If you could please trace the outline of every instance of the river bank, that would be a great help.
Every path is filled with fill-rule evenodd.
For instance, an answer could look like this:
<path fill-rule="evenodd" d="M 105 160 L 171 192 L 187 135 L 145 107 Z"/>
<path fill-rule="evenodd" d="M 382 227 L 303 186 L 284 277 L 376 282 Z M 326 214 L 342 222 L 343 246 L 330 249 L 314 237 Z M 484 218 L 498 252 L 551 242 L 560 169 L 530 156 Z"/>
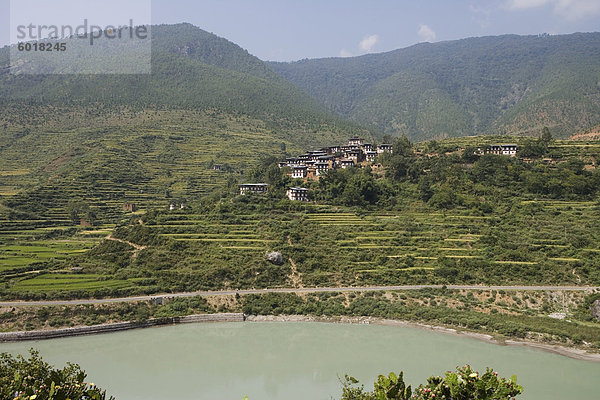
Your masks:
<path fill-rule="evenodd" d="M 203 314 L 147 320 L 143 322 L 123 322 L 48 330 L 9 332 L 0 332 L 0 343 L 43 340 L 108 333 L 130 330 L 171 325 L 197 323 L 224 322 L 313 322 L 355 324 L 371 324 L 415 328 L 438 332 L 451 335 L 474 339 L 497 345 L 512 346 L 525 346 L 583 361 L 600 362 L 600 353 L 593 353 L 582 349 L 528 340 L 521 340 L 509 339 L 484 333 L 461 330 L 445 326 L 365 316 L 357 317 L 339 316 L 335 317 L 295 315 L 253 315 L 247 316 L 241 313 L 219 313 L 215 314 Z"/>

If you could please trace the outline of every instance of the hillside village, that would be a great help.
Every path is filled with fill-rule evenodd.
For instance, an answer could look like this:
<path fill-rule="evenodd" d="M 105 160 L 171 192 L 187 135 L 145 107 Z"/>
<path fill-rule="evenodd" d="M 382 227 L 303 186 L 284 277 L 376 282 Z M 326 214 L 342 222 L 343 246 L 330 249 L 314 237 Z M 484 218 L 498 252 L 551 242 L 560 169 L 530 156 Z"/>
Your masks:
<path fill-rule="evenodd" d="M 387 144 L 375 145 L 371 143 L 366 143 L 363 138 L 354 137 L 349 139 L 347 145 L 325 147 L 305 153 L 296 157 L 291 157 L 279 163 L 279 168 L 286 171 L 287 175 L 295 179 L 301 179 L 306 182 L 310 180 L 316 180 L 325 175 L 331 170 L 339 168 L 344 169 L 354 167 L 362 168 L 366 166 L 381 167 L 377 162 L 379 157 L 384 154 L 393 154 L 393 144 Z M 473 154 L 480 156 L 486 154 L 502 155 L 516 157 L 518 145 L 514 144 L 498 144 L 477 148 Z M 246 183 L 238 185 L 240 195 L 267 193 L 269 185 L 265 183 Z M 300 187 L 292 187 L 287 190 L 288 199 L 294 201 L 309 201 L 308 189 Z"/>

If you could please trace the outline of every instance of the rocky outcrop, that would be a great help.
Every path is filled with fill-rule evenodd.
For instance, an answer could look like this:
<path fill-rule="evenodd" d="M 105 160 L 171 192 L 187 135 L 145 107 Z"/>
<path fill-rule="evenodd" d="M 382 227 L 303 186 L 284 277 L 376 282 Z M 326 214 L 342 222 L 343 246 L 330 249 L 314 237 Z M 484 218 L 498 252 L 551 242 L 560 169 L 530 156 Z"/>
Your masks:
<path fill-rule="evenodd" d="M 600 321 L 600 299 L 598 300 L 596 300 L 592 305 L 591 310 L 590 310 L 593 317 Z"/>
<path fill-rule="evenodd" d="M 284 261 L 282 253 L 278 252 L 267 252 L 266 255 L 266 259 L 270 262 L 276 265 L 283 265 Z"/>

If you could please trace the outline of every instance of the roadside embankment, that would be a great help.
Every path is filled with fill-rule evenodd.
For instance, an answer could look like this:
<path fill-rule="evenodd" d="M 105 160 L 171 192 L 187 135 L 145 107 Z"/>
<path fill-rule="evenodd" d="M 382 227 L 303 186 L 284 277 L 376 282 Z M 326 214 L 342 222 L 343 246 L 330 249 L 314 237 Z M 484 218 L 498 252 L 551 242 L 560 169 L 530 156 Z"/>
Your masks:
<path fill-rule="evenodd" d="M 212 314 L 192 315 L 180 317 L 174 317 L 155 319 L 151 319 L 141 322 L 128 322 L 114 323 L 90 326 L 84 326 L 51 330 L 10 332 L 0 333 L 0 342 L 13 342 L 33 340 L 42 340 L 58 338 L 116 332 L 134 329 L 145 328 L 156 326 L 192 323 L 221 322 L 243 322 L 245 318 L 243 313 L 221 313 L 219 314 Z"/>

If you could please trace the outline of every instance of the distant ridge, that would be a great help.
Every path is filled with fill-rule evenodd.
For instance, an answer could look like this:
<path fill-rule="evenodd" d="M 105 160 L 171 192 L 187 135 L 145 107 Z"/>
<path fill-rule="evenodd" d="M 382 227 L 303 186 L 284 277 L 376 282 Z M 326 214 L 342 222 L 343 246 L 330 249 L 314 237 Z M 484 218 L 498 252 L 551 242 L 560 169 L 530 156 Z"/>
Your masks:
<path fill-rule="evenodd" d="M 477 134 L 505 133 L 527 135 L 537 135 L 543 126 L 548 126 L 555 136 L 567 137 L 577 131 L 600 123 L 600 33 L 577 33 L 558 36 L 523 36 L 511 35 L 475 38 L 436 43 L 425 43 L 394 51 L 351 58 L 333 58 L 306 60 L 290 63 L 270 63 L 271 67 L 332 111 L 356 122 L 371 124 L 392 135 L 405 134 L 416 140 L 421 140 Z"/>

